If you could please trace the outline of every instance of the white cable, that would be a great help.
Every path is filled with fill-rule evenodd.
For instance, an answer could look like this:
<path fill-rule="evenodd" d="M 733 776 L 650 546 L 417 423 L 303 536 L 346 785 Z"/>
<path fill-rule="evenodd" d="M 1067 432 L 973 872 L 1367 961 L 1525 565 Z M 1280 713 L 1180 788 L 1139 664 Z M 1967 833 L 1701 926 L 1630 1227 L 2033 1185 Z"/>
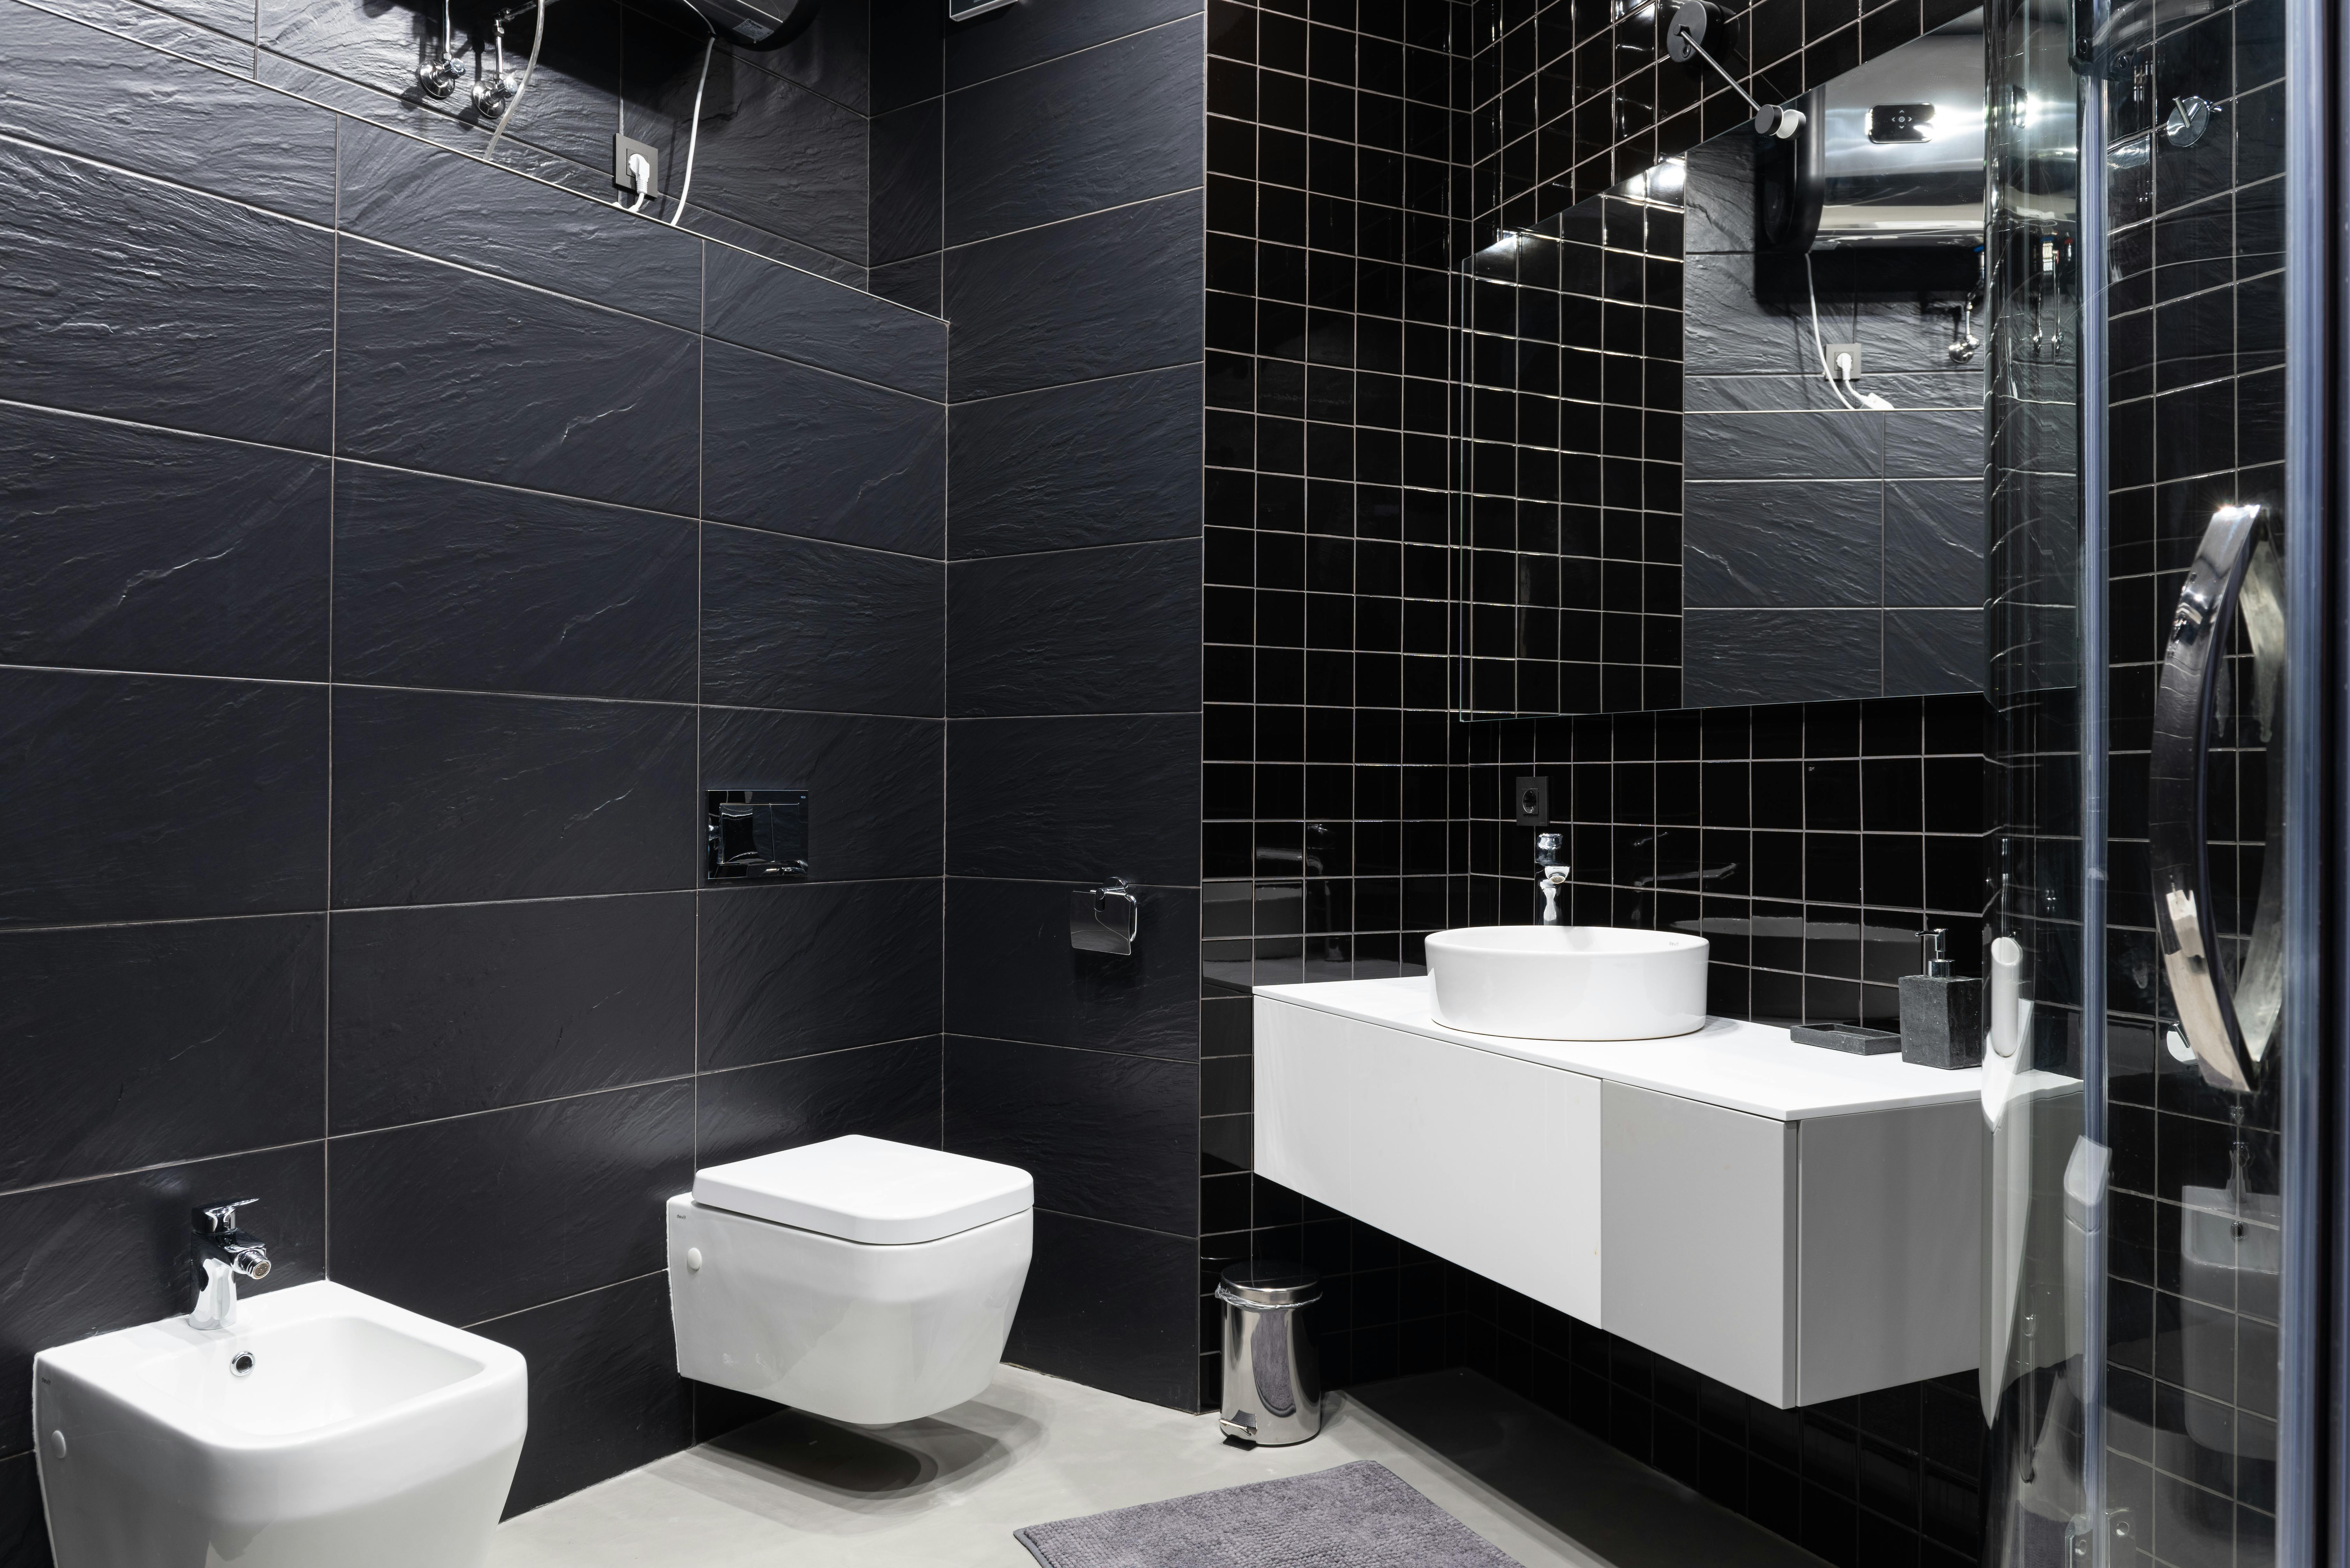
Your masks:
<path fill-rule="evenodd" d="M 679 194 L 669 221 L 670 226 L 678 227 L 690 191 L 698 140 L 699 124 L 709 65 L 715 42 L 714 26 L 707 42 L 695 97 L 690 130 L 688 156 Z"/>
<path fill-rule="evenodd" d="M 1806 281 L 1812 327 L 1816 354 L 1823 378 L 1827 380 L 1841 404 L 1848 410 L 1858 411 L 1844 394 L 1836 377 L 1831 372 L 1825 355 L 1820 327 L 1811 255 L 1808 250 L 1805 254 Z"/>
<path fill-rule="evenodd" d="M 537 0 L 532 47 L 524 71 L 512 98 L 507 100 L 484 155 L 484 159 L 494 159 L 495 151 L 515 109 L 530 84 L 543 38 L 546 0 Z"/>
<path fill-rule="evenodd" d="M 649 197 L 652 182 L 650 163 L 642 153 L 631 153 L 628 161 L 629 173 L 637 192 L 636 201 L 625 209 L 632 214 L 640 212 Z"/>

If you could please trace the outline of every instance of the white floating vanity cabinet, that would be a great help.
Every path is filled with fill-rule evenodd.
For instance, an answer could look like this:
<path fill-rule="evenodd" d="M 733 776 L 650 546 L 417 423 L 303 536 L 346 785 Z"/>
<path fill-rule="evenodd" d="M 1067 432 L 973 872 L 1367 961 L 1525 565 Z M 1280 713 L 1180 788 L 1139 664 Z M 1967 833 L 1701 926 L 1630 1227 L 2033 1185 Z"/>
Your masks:
<path fill-rule="evenodd" d="M 1675 1040 L 1587 1043 L 1512 1040 L 1453 1031 L 1430 1021 L 1425 978 L 1258 987 L 1255 1006 L 1255 1168 L 1265 1177 L 1531 1297 L 1783 1408 L 1973 1369 L 1979 1352 L 1982 1141 L 1979 1071 L 1949 1072 L 1794 1044 L 1783 1029 L 1722 1020 Z"/>

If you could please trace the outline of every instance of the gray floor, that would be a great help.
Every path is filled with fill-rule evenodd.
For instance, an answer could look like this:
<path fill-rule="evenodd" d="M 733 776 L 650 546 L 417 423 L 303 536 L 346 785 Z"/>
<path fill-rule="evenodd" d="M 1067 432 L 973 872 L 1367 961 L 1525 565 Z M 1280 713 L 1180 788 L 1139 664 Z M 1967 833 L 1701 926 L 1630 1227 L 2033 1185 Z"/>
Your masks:
<path fill-rule="evenodd" d="M 1820 1568 L 1820 1560 L 1721 1509 L 1471 1372 L 1431 1373 L 1334 1396 L 1324 1434 L 1303 1446 L 1248 1450 L 1222 1443 L 1209 1417 L 1187 1416 L 1007 1366 L 985 1396 L 928 1420 L 879 1430 L 847 1428 L 788 1411 L 515 1519 L 499 1528 L 488 1568 L 661 1568 L 853 1564 L 868 1568 L 918 1564 L 1034 1568 L 1011 1532 L 1024 1525 L 1375 1458 L 1527 1568 Z"/>

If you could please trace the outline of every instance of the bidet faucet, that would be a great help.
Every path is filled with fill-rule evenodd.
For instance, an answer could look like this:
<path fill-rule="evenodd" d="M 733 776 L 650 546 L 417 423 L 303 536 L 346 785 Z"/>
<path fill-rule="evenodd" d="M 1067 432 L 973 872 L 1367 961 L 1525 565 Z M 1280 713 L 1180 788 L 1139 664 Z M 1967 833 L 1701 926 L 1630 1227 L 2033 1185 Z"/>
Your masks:
<path fill-rule="evenodd" d="M 1557 903 L 1558 893 L 1569 878 L 1571 868 L 1558 860 L 1564 843 L 1563 835 L 1555 832 L 1537 834 L 1535 860 L 1540 872 L 1537 883 L 1545 902 L 1541 924 L 1552 927 L 1560 923 Z"/>
<path fill-rule="evenodd" d="M 244 1199 L 192 1210 L 191 1224 L 194 1238 L 193 1251 L 203 1280 L 188 1324 L 197 1329 L 232 1329 L 237 1321 L 236 1276 L 242 1274 L 258 1281 L 266 1277 L 271 1266 L 265 1245 L 237 1225 L 237 1210 L 259 1200 Z"/>

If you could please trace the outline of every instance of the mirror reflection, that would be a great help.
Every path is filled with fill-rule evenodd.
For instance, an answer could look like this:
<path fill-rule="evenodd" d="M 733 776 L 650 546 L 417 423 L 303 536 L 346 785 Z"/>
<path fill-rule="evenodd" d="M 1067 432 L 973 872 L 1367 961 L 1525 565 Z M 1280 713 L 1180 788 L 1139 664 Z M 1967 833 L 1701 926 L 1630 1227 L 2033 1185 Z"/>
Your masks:
<path fill-rule="evenodd" d="M 1981 323 L 1985 189 L 1982 17 L 1976 11 L 1810 91 L 1766 130 L 1742 126 L 1526 230 L 1503 234 L 1461 267 L 1460 465 L 1456 487 L 1458 702 L 1463 717 L 1499 717 L 1946 693 L 1983 688 L 1985 427 Z"/>

